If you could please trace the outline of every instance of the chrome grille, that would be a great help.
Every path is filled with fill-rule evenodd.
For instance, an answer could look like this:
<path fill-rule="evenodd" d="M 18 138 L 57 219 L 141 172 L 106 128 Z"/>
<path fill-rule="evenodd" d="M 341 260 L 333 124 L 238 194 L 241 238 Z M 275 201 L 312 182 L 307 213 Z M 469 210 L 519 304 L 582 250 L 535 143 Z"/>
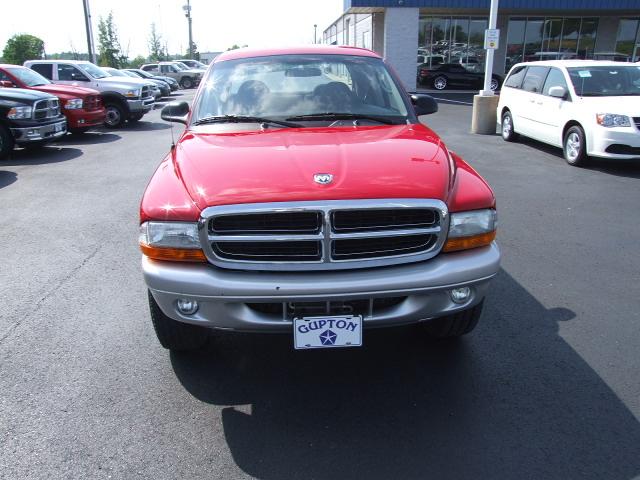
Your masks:
<path fill-rule="evenodd" d="M 299 271 L 362 268 L 413 262 L 431 258 L 439 252 L 445 240 L 449 220 L 446 205 L 438 200 L 406 199 L 355 200 L 234 205 L 207 208 L 203 211 L 200 223 L 200 234 L 205 253 L 211 263 L 224 268 L 260 270 L 284 270 Z"/>
<path fill-rule="evenodd" d="M 57 98 L 53 99 L 42 100 L 36 101 L 34 105 L 33 118 L 35 120 L 42 120 L 54 118 L 58 117 L 60 115 L 60 111 L 59 102 Z"/>
<path fill-rule="evenodd" d="M 141 98 L 146 98 L 150 96 L 152 96 L 151 90 L 149 86 L 143 86 L 141 92 Z"/>

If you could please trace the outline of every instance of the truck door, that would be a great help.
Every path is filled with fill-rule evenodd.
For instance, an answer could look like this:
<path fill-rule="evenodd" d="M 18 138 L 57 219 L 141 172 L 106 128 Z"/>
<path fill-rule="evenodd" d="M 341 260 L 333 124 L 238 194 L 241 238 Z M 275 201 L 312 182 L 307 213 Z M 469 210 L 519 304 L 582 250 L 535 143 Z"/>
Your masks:
<path fill-rule="evenodd" d="M 57 63 L 57 79 L 54 83 L 62 84 L 80 86 L 89 86 L 90 80 L 88 77 L 75 66 L 71 64 Z"/>

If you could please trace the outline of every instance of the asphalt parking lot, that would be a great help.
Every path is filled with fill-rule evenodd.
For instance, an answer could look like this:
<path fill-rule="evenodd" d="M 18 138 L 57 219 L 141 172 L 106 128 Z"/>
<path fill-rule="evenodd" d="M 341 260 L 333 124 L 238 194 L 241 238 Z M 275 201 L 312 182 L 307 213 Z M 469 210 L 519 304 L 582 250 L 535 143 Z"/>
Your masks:
<path fill-rule="evenodd" d="M 500 225 L 498 239 L 503 251 L 502 271 L 494 280 L 479 327 L 460 343 L 429 341 L 412 328 L 366 331 L 363 349 L 294 352 L 287 336 L 226 335 L 196 354 L 170 355 L 157 342 L 149 318 L 137 244 L 137 206 L 147 180 L 171 144 L 170 130 L 157 109 L 134 127 L 68 138 L 40 152 L 17 150 L 12 159 L 0 163 L 0 202 L 4 206 L 0 234 L 4 250 L 0 283 L 0 478 L 252 478 L 271 479 L 396 478 L 632 479 L 640 475 L 640 255 L 640 164 L 596 162 L 584 170 L 567 166 L 559 151 L 530 140 L 508 145 L 497 136 L 469 135 L 470 107 L 461 101 L 442 101 L 439 113 L 422 119 L 489 181 L 497 196 Z"/>

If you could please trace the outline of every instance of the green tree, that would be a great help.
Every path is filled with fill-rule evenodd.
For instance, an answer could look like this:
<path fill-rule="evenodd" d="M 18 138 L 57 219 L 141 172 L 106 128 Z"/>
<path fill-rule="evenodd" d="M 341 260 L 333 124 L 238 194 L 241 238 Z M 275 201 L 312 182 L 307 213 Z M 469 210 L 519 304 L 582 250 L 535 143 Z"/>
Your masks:
<path fill-rule="evenodd" d="M 226 50 L 228 51 L 242 48 L 249 47 L 246 44 L 241 46 L 236 44 L 233 45 Z"/>
<path fill-rule="evenodd" d="M 157 32 L 155 23 L 151 23 L 151 28 L 150 35 L 148 40 L 149 52 L 150 54 L 148 59 L 152 62 L 156 62 L 165 60 L 167 56 L 165 47 L 163 47 L 162 39 L 161 35 Z"/>
<path fill-rule="evenodd" d="M 21 65 L 27 60 L 39 59 L 43 57 L 44 53 L 44 42 L 40 38 L 27 34 L 16 34 L 8 40 L 4 49 L 2 57 L 6 63 Z"/>
<path fill-rule="evenodd" d="M 147 63 L 147 58 L 140 55 L 138 55 L 138 56 L 128 62 L 126 66 L 128 68 L 140 68 L 140 66 L 146 63 Z"/>
<path fill-rule="evenodd" d="M 105 20 L 100 16 L 98 27 L 99 33 L 98 37 L 99 43 L 99 64 L 102 66 L 107 66 L 115 68 L 119 68 L 125 64 L 127 59 L 123 54 L 118 35 L 116 26 L 115 26 L 112 12 L 110 12 Z"/>

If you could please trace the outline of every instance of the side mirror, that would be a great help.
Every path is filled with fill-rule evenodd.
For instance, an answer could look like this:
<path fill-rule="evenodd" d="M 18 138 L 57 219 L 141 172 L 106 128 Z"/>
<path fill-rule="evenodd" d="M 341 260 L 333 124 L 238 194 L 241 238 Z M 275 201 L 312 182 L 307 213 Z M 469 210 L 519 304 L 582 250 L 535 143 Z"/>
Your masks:
<path fill-rule="evenodd" d="M 412 94 L 411 97 L 412 104 L 414 105 L 414 109 L 417 116 L 426 115 L 438 112 L 438 105 L 435 99 L 429 95 L 421 94 Z"/>
<path fill-rule="evenodd" d="M 0 87 L 5 88 L 12 88 L 15 86 L 11 81 L 3 80 L 1 81 L 0 82 Z"/>
<path fill-rule="evenodd" d="M 554 86 L 549 89 L 549 96 L 556 98 L 566 99 L 568 93 L 564 87 L 560 86 Z"/>
<path fill-rule="evenodd" d="M 166 121 L 171 122 L 181 123 L 187 125 L 187 118 L 189 111 L 189 106 L 187 102 L 169 102 L 161 111 L 161 118 Z"/>

